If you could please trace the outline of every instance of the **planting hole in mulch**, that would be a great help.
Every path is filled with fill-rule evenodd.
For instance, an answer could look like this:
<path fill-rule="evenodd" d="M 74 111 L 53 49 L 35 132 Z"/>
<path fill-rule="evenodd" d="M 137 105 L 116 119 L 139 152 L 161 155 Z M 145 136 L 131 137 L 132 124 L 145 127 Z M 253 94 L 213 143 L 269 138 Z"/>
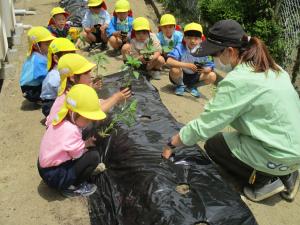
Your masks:
<path fill-rule="evenodd" d="M 186 183 L 180 183 L 182 184 L 178 184 L 176 187 L 176 191 L 180 194 L 184 195 L 188 193 L 190 190 L 190 186 Z"/>

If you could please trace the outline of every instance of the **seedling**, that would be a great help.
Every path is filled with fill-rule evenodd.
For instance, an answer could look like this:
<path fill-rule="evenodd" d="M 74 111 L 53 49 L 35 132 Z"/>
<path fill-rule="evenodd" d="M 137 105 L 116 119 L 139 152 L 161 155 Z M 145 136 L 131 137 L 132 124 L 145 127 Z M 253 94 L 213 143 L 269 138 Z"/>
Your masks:
<path fill-rule="evenodd" d="M 123 44 L 127 42 L 127 40 L 128 32 L 121 31 L 121 39 Z"/>
<path fill-rule="evenodd" d="M 163 46 L 162 49 L 164 54 L 167 54 L 173 50 L 174 46 L 174 42 L 172 39 L 167 46 Z"/>
<path fill-rule="evenodd" d="M 140 51 L 140 53 L 144 56 L 142 57 L 146 60 L 144 61 L 150 61 L 152 56 L 153 56 L 153 55 L 157 50 L 153 44 L 153 43 L 152 39 L 150 39 L 145 48 Z"/>
<path fill-rule="evenodd" d="M 100 80 L 102 80 L 103 76 L 100 74 L 100 70 L 103 69 L 103 70 L 107 70 L 106 66 L 104 65 L 108 63 L 108 60 L 105 54 L 103 53 L 98 53 L 96 54 L 95 54 L 91 57 L 92 59 L 96 64 L 96 74 L 94 79 L 93 80 L 94 84 L 95 83 Z"/>
<path fill-rule="evenodd" d="M 137 104 L 137 100 L 135 100 L 130 103 L 131 104 L 125 103 L 125 106 L 122 107 L 119 112 L 115 113 L 115 114 L 112 120 L 108 126 L 104 129 L 103 129 L 98 132 L 99 136 L 104 138 L 110 136 L 114 130 L 115 132 L 117 123 L 123 123 L 129 127 L 132 127 L 136 121 L 136 114 Z"/>
<path fill-rule="evenodd" d="M 140 74 L 138 71 L 136 71 L 142 64 L 142 62 L 140 60 L 129 55 L 126 55 L 126 63 L 122 66 L 122 70 L 129 72 L 124 75 L 124 82 L 123 82 L 121 87 L 120 90 L 122 90 L 128 87 L 131 89 L 131 83 L 133 78 L 136 79 L 138 79 Z"/>

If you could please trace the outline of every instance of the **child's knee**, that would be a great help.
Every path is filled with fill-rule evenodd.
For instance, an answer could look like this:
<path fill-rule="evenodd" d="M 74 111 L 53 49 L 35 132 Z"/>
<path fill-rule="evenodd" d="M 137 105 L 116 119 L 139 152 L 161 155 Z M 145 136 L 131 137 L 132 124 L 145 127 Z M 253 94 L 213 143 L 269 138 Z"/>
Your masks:
<path fill-rule="evenodd" d="M 206 80 L 207 84 L 211 84 L 215 83 L 216 79 L 217 79 L 217 77 L 216 73 L 212 71 L 212 73 L 211 71 L 208 75 L 208 79 Z"/>
<path fill-rule="evenodd" d="M 123 55 L 128 54 L 130 53 L 131 45 L 127 43 L 125 44 L 124 44 L 121 50 L 121 51 Z"/>
<path fill-rule="evenodd" d="M 164 65 L 165 63 L 164 57 L 163 56 L 159 56 L 158 59 L 158 61 L 160 65 Z"/>
<path fill-rule="evenodd" d="M 170 70 L 170 76 L 174 76 L 177 77 L 182 76 L 182 70 L 179 68 L 175 67 L 171 67 Z"/>

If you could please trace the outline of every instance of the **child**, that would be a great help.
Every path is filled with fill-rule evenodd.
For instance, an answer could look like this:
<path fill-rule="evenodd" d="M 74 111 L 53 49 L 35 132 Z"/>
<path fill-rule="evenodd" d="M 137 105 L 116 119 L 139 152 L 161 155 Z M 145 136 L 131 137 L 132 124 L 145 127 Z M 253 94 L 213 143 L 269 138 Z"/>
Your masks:
<path fill-rule="evenodd" d="M 160 27 L 159 27 L 161 31 L 158 34 L 157 32 L 157 36 L 159 40 L 162 47 L 169 47 L 171 42 L 173 42 L 173 49 L 178 44 L 182 42 L 183 36 L 182 32 L 175 30 L 176 26 L 176 21 L 174 16 L 170 14 L 165 14 L 161 17 L 160 22 Z M 170 52 L 164 52 L 163 50 L 163 55 L 166 60 L 167 58 L 167 54 Z"/>
<path fill-rule="evenodd" d="M 30 29 L 27 34 L 28 38 L 29 45 L 29 49 L 27 53 L 27 58 L 23 65 L 20 77 L 20 84 L 23 95 L 26 99 L 32 102 L 39 103 L 41 99 L 40 98 L 42 83 L 47 74 L 47 57 L 48 47 L 51 41 L 56 38 L 45 28 L 40 26 L 38 26 Z"/>
<path fill-rule="evenodd" d="M 95 137 L 90 137 L 85 142 L 82 138 L 81 130 L 89 125 L 93 121 L 97 121 L 105 119 L 106 115 L 99 106 L 98 97 L 94 89 L 87 85 L 79 84 L 72 87 L 66 95 L 64 103 L 53 122 L 48 128 L 42 139 L 38 161 L 38 170 L 41 177 L 47 185 L 60 191 L 65 197 L 86 196 L 93 194 L 96 190 L 98 186 L 86 182 L 100 161 L 99 151 L 87 149 L 94 146 Z"/>
<path fill-rule="evenodd" d="M 67 23 L 67 19 L 69 15 L 63 8 L 59 7 L 56 7 L 52 9 L 50 14 L 51 16 L 51 17 L 48 23 L 48 30 L 56 37 L 67 37 L 69 32 L 70 27 Z"/>
<path fill-rule="evenodd" d="M 106 10 L 107 8 L 105 2 L 102 0 L 89 0 L 88 2 L 88 6 L 89 8 L 86 13 L 83 19 L 82 24 L 84 31 L 83 30 L 83 35 L 88 43 L 90 43 L 90 48 L 88 49 L 94 48 L 96 43 L 100 43 L 101 41 L 101 47 L 100 45 L 101 50 L 106 50 L 107 48 L 107 43 L 108 39 L 107 37 L 106 30 L 110 21 L 110 16 L 108 12 Z"/>
<path fill-rule="evenodd" d="M 109 38 L 109 43 L 112 47 L 114 49 L 121 49 L 124 44 L 128 42 L 128 38 L 130 33 L 132 29 L 132 24 L 133 20 L 132 16 L 130 16 L 131 13 L 130 6 L 129 2 L 126 0 L 118 0 L 115 5 L 115 9 L 114 13 L 115 15 L 112 19 L 107 30 L 107 34 Z"/>
<path fill-rule="evenodd" d="M 71 87 L 75 84 L 85 84 L 91 86 L 93 86 L 91 75 L 91 71 L 96 65 L 90 62 L 82 56 L 78 54 L 70 53 L 61 57 L 58 62 L 57 68 L 60 74 L 61 80 L 60 86 L 58 90 L 58 96 L 52 106 L 49 116 L 47 117 L 46 126 L 49 126 L 55 117 L 60 108 L 63 104 L 66 94 Z M 101 100 L 100 104 L 103 111 L 107 112 L 115 105 L 125 100 L 131 96 L 130 90 L 128 88 L 114 94 L 106 100 Z"/>
<path fill-rule="evenodd" d="M 122 49 L 122 53 L 124 60 L 127 54 L 131 55 L 140 59 L 145 67 L 147 71 L 150 71 L 150 76 L 154 79 L 160 80 L 160 71 L 162 66 L 165 62 L 164 58 L 161 55 L 161 47 L 159 41 L 156 36 L 156 35 L 151 32 L 149 22 L 146 18 L 142 17 L 138 17 L 133 21 L 133 25 L 132 38 L 129 44 L 125 44 Z M 156 51 L 147 59 L 141 54 L 141 50 L 145 48 L 150 41 L 152 42 L 154 47 Z"/>
<path fill-rule="evenodd" d="M 202 57 L 195 57 L 191 55 L 199 48 L 203 31 L 201 25 L 196 23 L 190 23 L 185 26 L 184 31 L 184 39 L 183 43 L 176 46 L 173 51 L 168 54 L 167 64 L 171 67 L 169 75 L 170 79 L 172 83 L 177 85 L 175 92 L 176 96 L 177 95 L 183 96 L 185 91 L 189 92 L 192 96 L 196 97 L 200 97 L 200 93 L 195 85 L 201 80 L 208 84 L 214 83 L 216 79 L 216 75 L 214 71 L 214 64 L 208 56 Z M 195 64 L 195 62 L 202 64 L 202 66 L 198 67 Z"/>
<path fill-rule="evenodd" d="M 74 44 L 69 40 L 65 38 L 55 38 L 50 44 L 48 51 L 48 63 L 47 70 L 48 68 L 48 73 L 46 77 L 43 82 L 42 87 L 41 97 L 42 101 L 42 111 L 46 118 L 49 114 L 51 108 L 57 96 L 58 89 L 60 85 L 60 77 L 59 73 L 57 69 L 57 65 L 59 58 L 68 53 L 75 53 L 76 49 Z"/>

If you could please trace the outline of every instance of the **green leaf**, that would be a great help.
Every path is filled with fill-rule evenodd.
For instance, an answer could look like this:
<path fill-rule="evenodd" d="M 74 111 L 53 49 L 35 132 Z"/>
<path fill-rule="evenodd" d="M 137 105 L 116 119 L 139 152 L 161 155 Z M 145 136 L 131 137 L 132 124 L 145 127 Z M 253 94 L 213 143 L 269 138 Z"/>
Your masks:
<path fill-rule="evenodd" d="M 140 74 L 138 73 L 140 72 L 134 71 L 133 72 L 133 76 L 137 79 L 138 79 Z"/>

